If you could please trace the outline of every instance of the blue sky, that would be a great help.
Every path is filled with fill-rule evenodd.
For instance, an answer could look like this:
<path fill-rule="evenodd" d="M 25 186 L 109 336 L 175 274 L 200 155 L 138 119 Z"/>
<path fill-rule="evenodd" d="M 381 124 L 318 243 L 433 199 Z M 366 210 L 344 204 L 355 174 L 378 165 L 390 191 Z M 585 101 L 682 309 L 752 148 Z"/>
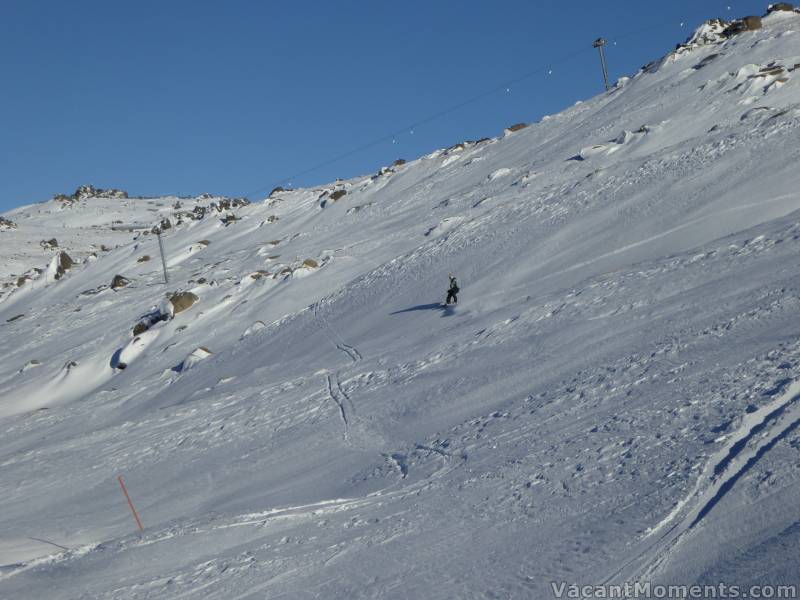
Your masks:
<path fill-rule="evenodd" d="M 462 140 L 495 135 L 514 122 L 535 120 L 602 91 L 598 54 L 590 45 L 600 35 L 617 42 L 607 49 L 612 79 L 636 72 L 640 66 L 668 52 L 706 18 L 763 14 L 767 1 L 673 0 L 669 2 L 575 0 L 571 2 L 510 0 L 410 1 L 401 2 L 349 1 L 140 0 L 136 2 L 3 0 L 0 8 L 0 210 L 47 199 L 58 192 L 71 193 L 80 183 L 122 188 L 136 195 L 215 193 L 256 198 L 279 181 L 397 131 L 398 135 L 291 181 L 295 187 L 371 172 L 399 157 L 409 159 Z M 531 76 L 410 130 L 408 126 L 541 68 Z"/>

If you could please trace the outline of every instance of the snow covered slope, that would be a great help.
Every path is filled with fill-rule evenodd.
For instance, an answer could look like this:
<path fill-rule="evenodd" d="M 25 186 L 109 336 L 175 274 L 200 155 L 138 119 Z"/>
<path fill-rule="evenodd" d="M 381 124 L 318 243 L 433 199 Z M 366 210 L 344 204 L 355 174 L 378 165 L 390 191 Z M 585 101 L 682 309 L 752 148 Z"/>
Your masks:
<path fill-rule="evenodd" d="M 800 170 L 800 14 L 785 12 L 766 16 L 763 29 L 720 40 L 713 35 L 654 64 L 613 90 L 530 126 L 485 141 L 464 143 L 367 176 L 311 189 L 277 192 L 263 202 L 197 214 L 217 199 L 196 199 L 175 210 L 173 198 L 147 200 L 87 199 L 64 212 L 55 201 L 7 213 L 18 228 L 0 231 L 5 288 L 0 307 L 0 598 L 548 598 L 552 582 L 798 583 L 796 546 L 800 539 L 800 409 L 798 313 L 800 309 Z M 157 240 L 142 231 L 110 231 L 109 222 L 156 224 L 165 217 L 173 224 L 163 236 L 171 283 L 163 284 Z M 60 224 L 75 264 L 55 280 L 57 250 L 38 247 Z M 442 309 L 448 272 L 457 273 L 462 290 L 458 308 Z M 146 527 L 139 534 L 116 479 L 123 475 Z M 167 297 L 184 292 L 192 305 L 174 308 Z"/>

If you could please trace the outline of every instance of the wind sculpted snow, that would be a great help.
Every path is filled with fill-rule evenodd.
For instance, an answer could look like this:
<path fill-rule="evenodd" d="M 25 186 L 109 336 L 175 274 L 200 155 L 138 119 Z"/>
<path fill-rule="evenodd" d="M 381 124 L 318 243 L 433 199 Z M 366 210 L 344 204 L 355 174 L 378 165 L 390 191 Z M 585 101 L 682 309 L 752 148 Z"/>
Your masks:
<path fill-rule="evenodd" d="M 89 198 L 67 206 L 55 200 L 6 213 L 17 228 L 0 230 L 4 286 L 0 303 L 0 598 L 547 598 L 553 582 L 594 584 L 642 579 L 655 582 L 797 583 L 797 554 L 785 550 L 799 539 L 800 445 L 797 377 L 800 249 L 798 37 L 800 14 L 767 16 L 763 29 L 678 52 L 606 93 L 526 128 L 480 142 L 468 142 L 365 176 L 316 188 L 276 192 L 262 202 L 216 211 L 220 198 L 134 200 Z M 169 284 L 165 284 L 155 235 L 109 228 L 112 220 L 154 226 L 167 217 L 174 225 L 163 233 Z M 60 280 L 48 276 L 47 265 L 61 248 L 76 261 Z M 450 271 L 462 287 L 456 310 L 442 309 Z M 140 534 L 116 480 L 122 474 L 144 523 Z M 198 299 L 179 312 L 166 300 L 176 292 L 191 292 Z M 38 244 L 58 237 L 59 249 Z M 117 274 L 130 282 L 112 289 Z"/>

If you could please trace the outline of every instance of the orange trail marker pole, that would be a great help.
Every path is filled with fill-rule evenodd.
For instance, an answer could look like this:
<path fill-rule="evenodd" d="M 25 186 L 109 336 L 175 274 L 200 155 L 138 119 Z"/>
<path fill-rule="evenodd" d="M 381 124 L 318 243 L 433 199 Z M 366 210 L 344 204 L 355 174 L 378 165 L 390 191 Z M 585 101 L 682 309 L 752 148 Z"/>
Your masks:
<path fill-rule="evenodd" d="M 118 479 L 124 494 L 130 507 L 140 531 L 144 530 L 142 523 L 129 494 L 123 480 L 123 477 L 120 475 Z"/>

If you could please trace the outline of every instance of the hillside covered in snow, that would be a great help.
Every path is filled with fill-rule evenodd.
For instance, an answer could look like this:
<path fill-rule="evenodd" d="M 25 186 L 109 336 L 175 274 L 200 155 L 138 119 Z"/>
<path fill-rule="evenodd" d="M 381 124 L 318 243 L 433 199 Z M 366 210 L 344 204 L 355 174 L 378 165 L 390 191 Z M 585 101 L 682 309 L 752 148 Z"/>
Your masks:
<path fill-rule="evenodd" d="M 496 137 L 461 143 L 371 174 L 310 189 L 277 190 L 261 202 L 218 197 L 137 199 L 95 190 L 9 211 L 0 225 L 0 598 L 298 598 L 551 598 L 555 583 L 800 584 L 800 379 L 800 12 L 775 9 L 759 22 L 708 22 L 685 44 L 605 93 L 531 125 L 511 127 Z M 462 287 L 457 307 L 442 307 L 451 271 Z M 122 475 L 145 529 L 139 532 L 117 478 Z M 165 284 L 155 227 L 161 228 L 169 282 Z"/>

